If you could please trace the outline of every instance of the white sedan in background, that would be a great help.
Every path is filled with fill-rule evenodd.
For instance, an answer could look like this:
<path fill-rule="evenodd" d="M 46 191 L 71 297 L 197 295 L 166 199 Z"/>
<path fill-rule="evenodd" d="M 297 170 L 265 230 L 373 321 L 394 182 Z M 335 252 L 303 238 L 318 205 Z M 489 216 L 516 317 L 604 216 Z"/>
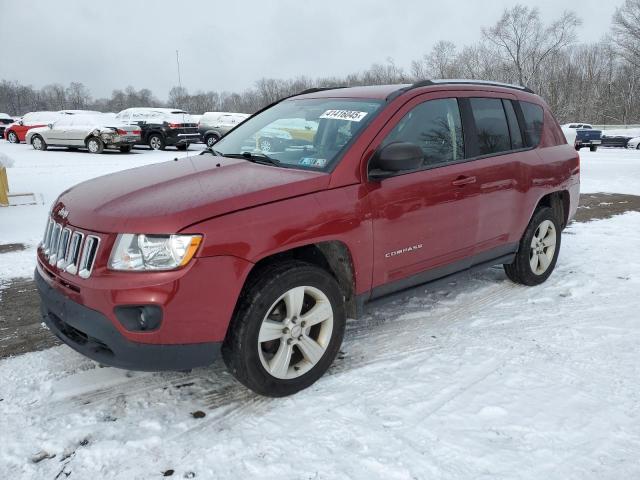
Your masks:
<path fill-rule="evenodd" d="M 629 148 L 636 149 L 640 149 L 640 136 L 632 138 L 628 141 L 626 147 Z"/>
<path fill-rule="evenodd" d="M 141 133 L 140 127 L 136 125 L 127 125 L 115 120 L 111 115 L 99 114 L 66 115 L 44 127 L 31 128 L 26 135 L 26 143 L 31 144 L 35 150 L 45 150 L 50 146 L 59 146 L 73 149 L 86 148 L 92 153 L 102 153 L 105 148 L 119 149 L 123 153 L 130 152 L 134 144 L 140 141 Z"/>

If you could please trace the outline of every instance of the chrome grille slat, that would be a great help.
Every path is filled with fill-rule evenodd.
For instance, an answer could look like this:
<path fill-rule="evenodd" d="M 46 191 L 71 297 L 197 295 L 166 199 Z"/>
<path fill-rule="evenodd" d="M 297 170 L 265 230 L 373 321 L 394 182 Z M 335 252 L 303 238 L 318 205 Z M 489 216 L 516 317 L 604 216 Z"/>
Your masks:
<path fill-rule="evenodd" d="M 67 227 L 62 230 L 60 241 L 56 256 L 57 260 L 56 267 L 63 269 L 65 268 L 65 261 L 68 248 L 71 237 L 71 230 Z"/>
<path fill-rule="evenodd" d="M 47 222 L 41 246 L 43 256 L 47 259 L 48 263 L 72 275 L 78 275 L 82 278 L 87 278 L 91 275 L 98 253 L 100 238 L 95 235 L 87 235 L 68 226 L 63 228 L 61 224 L 50 218 Z"/>
<path fill-rule="evenodd" d="M 61 235 L 62 227 L 61 225 L 56 223 L 53 228 L 51 241 L 50 243 L 49 250 L 50 254 L 48 259 L 50 264 L 53 265 L 56 263 L 57 253 L 59 245 Z"/>
<path fill-rule="evenodd" d="M 92 235 L 88 235 L 85 241 L 80 262 L 78 268 L 78 275 L 82 278 L 87 278 L 90 276 L 97 253 L 99 242 L 99 238 Z"/>
<path fill-rule="evenodd" d="M 84 236 L 81 232 L 75 231 L 71 237 L 69 248 L 67 250 L 67 254 L 65 258 L 65 271 L 72 274 L 76 274 L 78 270 L 78 263 L 80 255 L 83 239 L 84 241 Z"/>

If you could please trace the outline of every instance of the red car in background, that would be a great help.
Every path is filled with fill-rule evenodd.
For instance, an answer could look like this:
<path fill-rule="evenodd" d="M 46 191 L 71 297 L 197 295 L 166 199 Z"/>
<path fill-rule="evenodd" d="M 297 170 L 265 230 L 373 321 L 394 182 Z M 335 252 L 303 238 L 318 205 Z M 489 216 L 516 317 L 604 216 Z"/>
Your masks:
<path fill-rule="evenodd" d="M 48 111 L 42 111 L 38 112 L 31 112 L 24 115 L 21 120 L 5 127 L 4 138 L 11 143 L 17 143 L 24 142 L 27 131 L 32 128 L 45 126 L 52 123 L 60 117 L 59 113 Z"/>

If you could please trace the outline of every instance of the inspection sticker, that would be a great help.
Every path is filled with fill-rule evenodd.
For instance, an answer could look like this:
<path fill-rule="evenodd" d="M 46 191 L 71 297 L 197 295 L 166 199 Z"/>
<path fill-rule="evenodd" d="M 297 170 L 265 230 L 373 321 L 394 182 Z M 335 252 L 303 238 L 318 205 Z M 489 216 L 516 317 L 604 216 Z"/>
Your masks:
<path fill-rule="evenodd" d="M 318 118 L 344 120 L 356 122 L 360 122 L 367 114 L 367 112 L 356 111 L 344 110 L 327 110 Z"/>

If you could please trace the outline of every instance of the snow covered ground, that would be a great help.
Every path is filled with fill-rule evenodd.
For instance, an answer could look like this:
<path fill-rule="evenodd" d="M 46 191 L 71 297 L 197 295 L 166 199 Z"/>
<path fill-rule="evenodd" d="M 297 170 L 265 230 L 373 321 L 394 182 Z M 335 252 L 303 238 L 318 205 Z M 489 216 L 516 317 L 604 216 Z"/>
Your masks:
<path fill-rule="evenodd" d="M 106 478 L 149 479 L 172 473 L 173 478 L 374 479 L 483 479 L 640 479 L 640 295 L 640 213 L 633 212 L 608 219 L 572 225 L 564 233 L 558 268 L 545 284 L 531 289 L 510 283 L 499 268 L 463 276 L 453 281 L 414 289 L 371 306 L 367 316 L 349 324 L 343 353 L 326 376 L 308 390 L 285 399 L 269 399 L 253 395 L 229 376 L 221 363 L 189 373 L 147 374 L 100 367 L 64 346 L 0 361 L 0 478 Z M 32 249 L 0 256 L 0 279 L 32 274 L 33 248 L 39 240 L 49 204 L 63 188 L 98 174 L 175 157 L 175 152 L 99 156 L 68 152 L 41 152 L 0 142 L 0 150 L 15 158 L 8 177 L 16 189 L 43 193 L 46 206 L 0 209 L 0 243 L 26 242 Z M 640 152 L 601 148 L 596 152 L 582 152 L 583 190 L 640 194 Z M 21 265 L 7 269 L 8 256 Z"/>

